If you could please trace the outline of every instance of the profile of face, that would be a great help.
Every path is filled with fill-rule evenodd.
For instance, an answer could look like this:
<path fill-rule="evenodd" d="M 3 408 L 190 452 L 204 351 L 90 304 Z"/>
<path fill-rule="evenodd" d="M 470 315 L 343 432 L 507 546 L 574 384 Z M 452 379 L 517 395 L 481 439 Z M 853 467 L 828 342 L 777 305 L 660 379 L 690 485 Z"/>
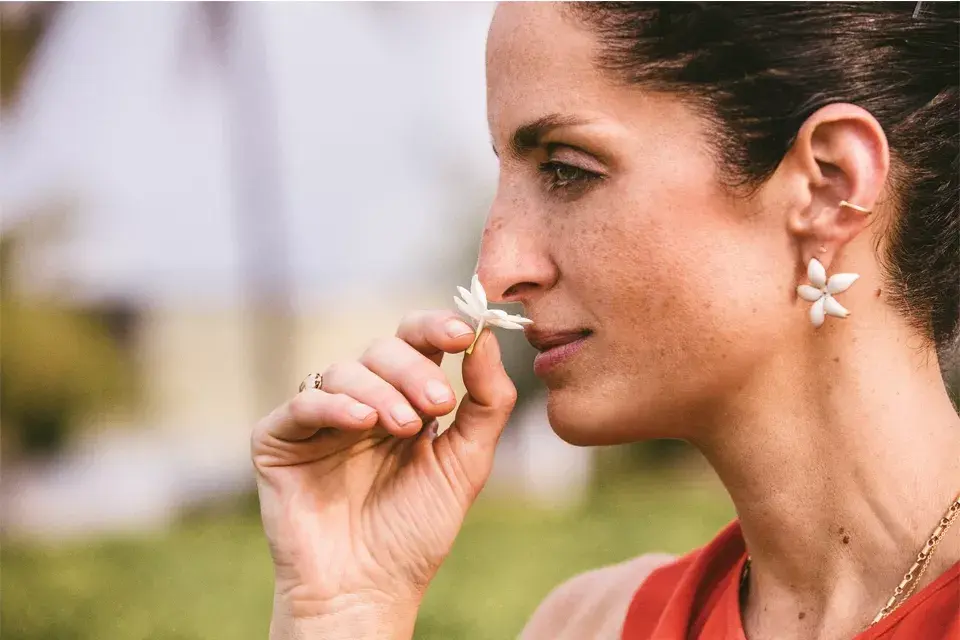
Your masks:
<path fill-rule="evenodd" d="M 653 437 L 689 437 L 709 426 L 709 418 L 773 361 L 810 338 L 811 326 L 794 293 L 806 267 L 777 204 L 775 185 L 749 197 L 735 196 L 724 185 L 708 147 L 709 127 L 678 97 L 616 82 L 595 67 L 596 37 L 556 4 L 508 3 L 497 8 L 487 42 L 488 122 L 500 166 L 498 188 L 483 234 L 477 271 L 492 301 L 523 303 L 525 315 L 534 320 L 532 341 L 556 332 L 581 332 L 587 336 L 577 352 L 541 373 L 549 391 L 548 412 L 553 429 L 573 444 L 611 444 Z"/>

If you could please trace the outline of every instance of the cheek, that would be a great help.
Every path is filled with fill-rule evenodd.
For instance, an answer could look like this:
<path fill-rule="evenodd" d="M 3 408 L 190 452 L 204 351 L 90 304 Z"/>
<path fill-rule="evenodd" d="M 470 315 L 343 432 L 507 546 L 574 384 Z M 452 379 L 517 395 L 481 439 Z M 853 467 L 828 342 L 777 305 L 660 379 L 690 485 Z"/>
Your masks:
<path fill-rule="evenodd" d="M 609 445 L 655 437 L 693 437 L 715 400 L 742 384 L 755 368 L 778 345 L 786 317 L 771 278 L 764 275 L 763 253 L 732 248 L 730 243 L 743 240 L 734 233 L 685 233 L 652 222 L 635 227 L 633 233 L 612 223 L 583 234 L 561 271 L 583 308 L 589 309 L 596 325 L 595 341 L 575 373 L 551 391 L 549 409 L 551 424 L 562 438 L 576 445 Z"/>
<path fill-rule="evenodd" d="M 775 338 L 790 298 L 787 291 L 793 267 L 783 261 L 784 251 L 776 229 L 760 230 L 733 203 L 725 204 L 712 191 L 687 189 L 632 198 L 621 196 L 615 200 L 629 204 L 591 213 L 589 224 L 575 224 L 576 215 L 565 223 L 559 237 L 576 239 L 564 251 L 560 272 L 594 316 L 608 356 L 619 364 L 609 370 L 628 377 L 647 376 L 655 369 L 659 379 L 698 387 L 708 379 L 746 368 Z"/>

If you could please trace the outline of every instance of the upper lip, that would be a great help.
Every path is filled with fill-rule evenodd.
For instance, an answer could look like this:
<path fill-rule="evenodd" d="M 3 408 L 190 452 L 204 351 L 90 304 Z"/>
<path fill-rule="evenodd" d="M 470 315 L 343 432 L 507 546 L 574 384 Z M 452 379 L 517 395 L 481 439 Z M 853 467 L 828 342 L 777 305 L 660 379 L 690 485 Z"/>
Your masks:
<path fill-rule="evenodd" d="M 556 331 L 546 330 L 533 325 L 525 328 L 525 334 L 528 340 L 533 347 L 542 352 L 555 347 L 575 341 L 586 336 L 590 333 L 589 330 L 583 329 Z"/>

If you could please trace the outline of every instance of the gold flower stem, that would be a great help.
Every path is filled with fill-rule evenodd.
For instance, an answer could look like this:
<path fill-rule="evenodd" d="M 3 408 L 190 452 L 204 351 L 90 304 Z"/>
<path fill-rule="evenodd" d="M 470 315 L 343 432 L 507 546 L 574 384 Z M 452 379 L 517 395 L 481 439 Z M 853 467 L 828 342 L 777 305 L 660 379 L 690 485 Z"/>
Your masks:
<path fill-rule="evenodd" d="M 470 346 L 466 350 L 466 355 L 471 355 L 476 344 L 481 334 L 484 327 L 484 323 L 482 319 L 478 324 L 474 339 Z"/>

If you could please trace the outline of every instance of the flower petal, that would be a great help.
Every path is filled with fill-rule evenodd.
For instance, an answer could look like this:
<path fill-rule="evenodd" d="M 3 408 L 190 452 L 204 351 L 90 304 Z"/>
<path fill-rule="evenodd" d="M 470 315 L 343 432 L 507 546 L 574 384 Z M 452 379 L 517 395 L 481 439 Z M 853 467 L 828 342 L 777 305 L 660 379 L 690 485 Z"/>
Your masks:
<path fill-rule="evenodd" d="M 814 327 L 818 328 L 823 325 L 825 319 L 824 302 L 825 296 L 817 300 L 811 307 L 809 314 L 810 319 Z"/>
<path fill-rule="evenodd" d="M 511 315 L 500 309 L 487 309 L 485 318 L 486 317 L 491 320 L 495 318 L 516 324 L 532 324 L 533 321 L 519 315 Z"/>
<path fill-rule="evenodd" d="M 831 294 L 841 293 L 846 290 L 860 277 L 859 274 L 849 273 L 839 273 L 831 276 L 828 281 L 827 286 L 827 291 Z"/>
<path fill-rule="evenodd" d="M 498 317 L 491 318 L 487 318 L 487 323 L 490 325 L 506 329 L 511 329 L 522 330 L 523 328 L 521 325 Z"/>
<path fill-rule="evenodd" d="M 810 285 L 802 284 L 797 287 L 797 293 L 800 298 L 809 302 L 815 302 L 823 296 L 823 292 L 819 289 Z"/>
<path fill-rule="evenodd" d="M 822 288 L 826 286 L 827 281 L 825 267 L 816 258 L 812 258 L 808 265 L 808 270 L 807 274 L 810 281 L 815 287 Z"/>
<path fill-rule="evenodd" d="M 471 291 L 478 304 L 478 308 L 481 312 L 487 308 L 488 303 L 484 288 L 480 282 L 477 274 L 474 274 L 471 285 Z"/>
<path fill-rule="evenodd" d="M 849 315 L 849 311 L 845 308 L 830 295 L 826 295 L 824 298 L 824 310 L 826 314 L 840 318 L 845 318 Z"/>
<path fill-rule="evenodd" d="M 456 305 L 462 313 L 475 320 L 479 319 L 477 315 L 470 305 L 465 302 L 458 297 L 454 296 L 454 301 Z"/>
<path fill-rule="evenodd" d="M 474 296 L 464 288 L 459 285 L 457 288 L 463 300 L 471 309 L 470 317 L 478 317 L 482 314 L 482 310 L 478 308 Z"/>

